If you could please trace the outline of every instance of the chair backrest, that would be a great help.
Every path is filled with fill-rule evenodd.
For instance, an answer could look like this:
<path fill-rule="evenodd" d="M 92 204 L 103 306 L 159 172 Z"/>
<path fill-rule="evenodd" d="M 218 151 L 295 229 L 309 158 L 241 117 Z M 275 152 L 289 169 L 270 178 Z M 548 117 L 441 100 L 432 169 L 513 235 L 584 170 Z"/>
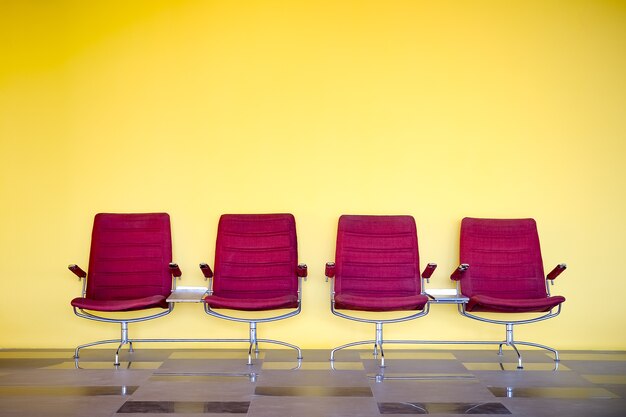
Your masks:
<path fill-rule="evenodd" d="M 224 297 L 262 299 L 297 294 L 298 290 L 297 264 L 298 260 L 296 229 L 294 216 L 290 214 L 226 214 L 221 216 L 218 226 L 214 270 L 213 295 Z"/>
<path fill-rule="evenodd" d="M 156 295 L 169 296 L 172 288 L 172 277 L 168 267 L 172 257 L 171 228 L 169 215 L 165 213 L 125 214 L 99 213 L 95 216 L 92 235 L 86 294 L 87 298 L 102 300 L 120 300 L 140 298 Z"/>
<path fill-rule="evenodd" d="M 463 218 L 461 225 L 460 252 L 460 262 L 470 264 L 469 268 L 460 281 L 461 291 L 465 296 L 484 295 L 501 298 L 514 299 L 543 298 L 547 296 L 542 259 L 536 223 L 534 219 L 491 219 Z"/>
<path fill-rule="evenodd" d="M 421 293 L 421 285 L 417 234 L 415 221 L 412 216 L 343 215 L 339 218 L 337 237 L 335 262 L 336 266 L 334 290 L 336 294 L 349 294 L 375 297 L 416 295 Z"/>

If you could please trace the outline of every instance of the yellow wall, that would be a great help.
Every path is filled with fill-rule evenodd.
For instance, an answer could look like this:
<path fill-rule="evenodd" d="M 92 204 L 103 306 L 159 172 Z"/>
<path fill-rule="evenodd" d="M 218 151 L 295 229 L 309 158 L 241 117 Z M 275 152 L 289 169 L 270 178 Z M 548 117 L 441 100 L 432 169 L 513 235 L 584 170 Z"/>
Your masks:
<path fill-rule="evenodd" d="M 519 338 L 541 341 L 563 349 L 626 349 L 625 312 L 626 281 L 623 270 L 626 203 L 626 6 L 620 1 L 130 1 L 20 1 L 0 0 L 0 244 L 3 299 L 0 308 L 0 347 L 65 347 L 118 334 L 118 328 L 73 317 L 69 303 L 81 287 L 65 266 L 70 263 L 87 264 L 91 223 L 96 212 L 167 211 L 172 217 L 175 260 L 183 267 L 183 285 L 203 285 L 197 262 L 212 261 L 217 220 L 221 213 L 292 212 L 297 218 L 301 261 L 309 263 L 310 277 L 304 288 L 304 311 L 300 316 L 280 323 L 260 325 L 260 336 L 286 339 L 307 348 L 325 348 L 358 338 L 373 338 L 373 328 L 331 316 L 322 265 L 333 258 L 337 217 L 343 213 L 408 214 L 416 217 L 423 261 L 440 264 L 430 287 L 453 287 L 448 277 L 458 260 L 458 227 L 463 216 L 537 218 L 547 269 L 563 261 L 570 267 L 558 280 L 555 292 L 568 297 L 560 318 L 516 330 Z M 199 305 L 180 305 L 166 319 L 130 326 L 134 337 L 246 337 L 246 328 L 207 317 Z M 451 306 L 434 306 L 428 318 L 386 327 L 386 337 L 459 338 L 500 338 L 504 330 L 461 318 Z"/>

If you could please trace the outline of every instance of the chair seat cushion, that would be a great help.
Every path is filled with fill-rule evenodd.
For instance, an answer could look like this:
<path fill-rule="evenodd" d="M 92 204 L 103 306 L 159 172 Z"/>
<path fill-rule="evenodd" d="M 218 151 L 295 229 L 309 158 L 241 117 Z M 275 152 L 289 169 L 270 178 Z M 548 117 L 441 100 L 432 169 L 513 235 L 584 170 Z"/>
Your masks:
<path fill-rule="evenodd" d="M 566 300 L 561 296 L 555 296 L 543 298 L 523 299 L 505 299 L 482 295 L 471 296 L 466 307 L 466 311 L 485 312 L 520 313 L 531 312 L 546 312 L 559 305 Z"/>
<path fill-rule="evenodd" d="M 233 298 L 211 295 L 204 298 L 204 302 L 208 304 L 212 308 L 220 309 L 218 308 L 246 311 L 260 311 L 290 308 L 298 308 L 298 300 L 297 295 L 287 295 L 269 298 Z"/>
<path fill-rule="evenodd" d="M 381 297 L 367 296 L 361 296 L 349 294 L 335 294 L 335 309 L 341 309 L 367 311 L 375 311 L 379 312 L 386 311 L 423 310 L 428 301 L 427 296 L 422 295 Z"/>
<path fill-rule="evenodd" d="M 111 312 L 140 310 L 154 308 L 167 308 L 166 296 L 158 295 L 157 295 L 135 299 L 121 300 L 95 300 L 87 298 L 76 298 L 71 301 L 71 305 L 77 308 L 89 310 Z"/>

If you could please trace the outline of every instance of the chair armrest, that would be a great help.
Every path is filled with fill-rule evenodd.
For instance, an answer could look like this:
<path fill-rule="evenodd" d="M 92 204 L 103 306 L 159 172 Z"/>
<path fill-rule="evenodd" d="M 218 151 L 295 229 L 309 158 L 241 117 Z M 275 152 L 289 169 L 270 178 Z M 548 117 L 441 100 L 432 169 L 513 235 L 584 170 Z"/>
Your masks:
<path fill-rule="evenodd" d="M 299 263 L 297 267 L 297 276 L 302 278 L 306 278 L 308 275 L 308 266 L 304 263 Z"/>
<path fill-rule="evenodd" d="M 205 278 L 206 279 L 213 278 L 213 272 L 208 264 L 204 263 L 200 263 L 199 266 Z"/>
<path fill-rule="evenodd" d="M 87 275 L 85 271 L 81 269 L 78 265 L 74 264 L 70 264 L 69 266 L 68 264 L 68 269 L 76 275 L 79 279 L 82 278 L 86 278 Z"/>
<path fill-rule="evenodd" d="M 422 274 L 422 278 L 429 280 L 430 278 L 437 267 L 437 264 L 435 263 L 428 263 Z"/>
<path fill-rule="evenodd" d="M 553 280 L 563 272 L 567 267 L 568 266 L 564 263 L 560 263 L 562 264 L 558 264 L 547 276 L 546 279 L 551 281 Z"/>
<path fill-rule="evenodd" d="M 466 271 L 469 269 L 469 264 L 467 264 L 463 263 L 458 266 L 456 270 L 452 273 L 450 277 L 452 281 L 457 281 L 461 280 Z"/>
<path fill-rule="evenodd" d="M 178 264 L 171 262 L 173 263 L 169 263 L 169 269 L 173 277 L 178 278 L 182 277 L 182 273 L 178 265 Z"/>
<path fill-rule="evenodd" d="M 325 273 L 326 281 L 327 283 L 329 278 L 334 278 L 335 276 L 335 263 L 333 262 L 327 262 L 325 266 Z"/>

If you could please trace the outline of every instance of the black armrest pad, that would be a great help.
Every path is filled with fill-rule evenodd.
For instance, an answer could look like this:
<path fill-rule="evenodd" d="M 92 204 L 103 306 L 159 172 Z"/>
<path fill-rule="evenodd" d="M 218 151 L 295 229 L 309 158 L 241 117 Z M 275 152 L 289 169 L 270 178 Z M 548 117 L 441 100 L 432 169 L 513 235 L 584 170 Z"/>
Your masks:
<path fill-rule="evenodd" d="M 169 269 L 171 273 L 174 277 L 178 278 L 182 276 L 182 273 L 178 265 L 178 264 L 172 262 L 172 263 L 169 264 Z"/>
<path fill-rule="evenodd" d="M 450 278 L 455 281 L 457 281 L 461 280 L 464 274 L 469 268 L 469 264 L 460 264 L 455 271 L 451 274 Z"/>
<path fill-rule="evenodd" d="M 437 264 L 435 263 L 428 263 L 422 274 L 422 277 L 426 279 L 428 279 L 430 278 L 437 267 Z"/>
<path fill-rule="evenodd" d="M 205 278 L 212 278 L 213 276 L 213 272 L 208 264 L 204 263 L 200 263 L 199 266 Z"/>
<path fill-rule="evenodd" d="M 84 278 L 87 276 L 86 272 L 81 269 L 78 265 L 74 264 L 70 264 L 68 267 L 68 269 L 80 278 Z"/>
<path fill-rule="evenodd" d="M 547 275 L 546 279 L 549 280 L 553 280 L 563 272 L 567 267 L 566 263 L 562 263 L 558 265 Z"/>
<path fill-rule="evenodd" d="M 325 276 L 329 278 L 333 278 L 335 275 L 335 263 L 333 262 L 327 262 L 325 268 Z"/>

